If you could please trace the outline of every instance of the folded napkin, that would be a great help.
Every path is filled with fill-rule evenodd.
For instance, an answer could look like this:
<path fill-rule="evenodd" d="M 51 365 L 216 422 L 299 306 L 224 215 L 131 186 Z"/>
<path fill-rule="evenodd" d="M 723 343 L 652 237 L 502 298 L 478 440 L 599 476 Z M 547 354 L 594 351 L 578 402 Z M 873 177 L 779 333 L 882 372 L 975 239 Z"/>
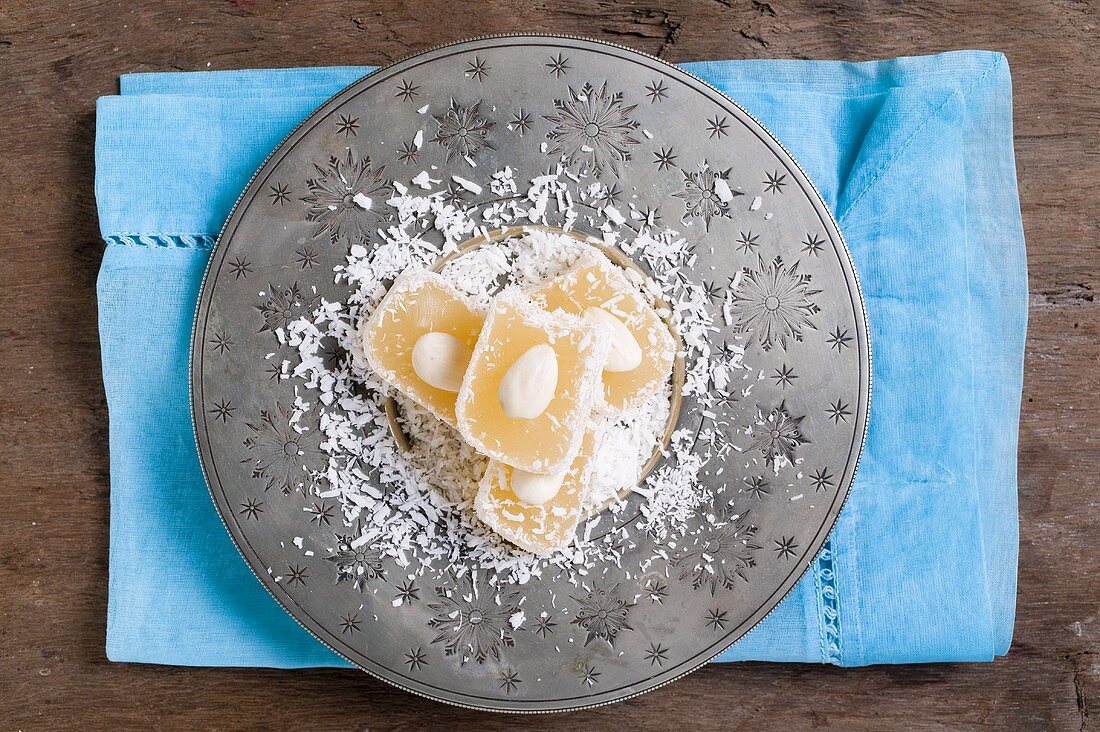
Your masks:
<path fill-rule="evenodd" d="M 868 63 L 781 61 L 704 62 L 683 65 L 741 103 L 778 137 L 806 169 L 840 222 L 861 277 L 872 329 L 874 391 L 868 444 L 854 487 L 827 546 L 798 586 L 770 616 L 718 660 L 760 659 L 853 665 L 931 661 L 982 661 L 1008 651 L 1014 618 L 1017 553 L 1016 452 L 1026 313 L 1026 268 L 1013 160 L 1010 77 L 1004 56 L 988 52 L 957 52 Z M 254 579 L 229 540 L 204 487 L 189 417 L 188 356 L 193 313 L 203 270 L 218 231 L 251 174 L 297 122 L 368 67 L 125 75 L 118 95 L 98 100 L 95 189 L 106 248 L 98 285 L 103 372 L 110 413 L 111 515 L 107 653 L 111 660 L 189 665 L 309 666 L 347 665 L 296 624 Z"/>

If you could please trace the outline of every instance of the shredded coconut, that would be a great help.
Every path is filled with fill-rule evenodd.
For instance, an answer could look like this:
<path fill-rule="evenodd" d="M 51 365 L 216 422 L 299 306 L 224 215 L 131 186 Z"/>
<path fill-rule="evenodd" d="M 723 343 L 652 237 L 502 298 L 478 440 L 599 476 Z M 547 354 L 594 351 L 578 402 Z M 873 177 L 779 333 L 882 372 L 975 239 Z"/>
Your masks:
<path fill-rule="evenodd" d="M 494 574 L 497 582 L 523 584 L 552 566 L 581 578 L 598 562 L 618 559 L 639 532 L 667 539 L 670 548 L 714 493 L 699 476 L 731 454 L 724 432 L 734 429 L 717 404 L 748 392 L 741 384 L 755 374 L 742 363 L 743 350 L 736 343 L 716 350 L 711 342 L 718 329 L 708 306 L 709 292 L 691 276 L 696 256 L 675 230 L 657 228 L 654 215 L 631 207 L 627 216 L 608 203 L 608 188 L 570 172 L 560 164 L 521 191 L 510 167 L 483 176 L 481 182 L 452 175 L 453 182 L 477 196 L 486 187 L 499 199 L 473 206 L 433 189 L 441 183 L 424 170 L 407 182 L 418 191 L 395 182 L 393 196 L 384 202 L 393 212 L 371 248 L 355 245 L 333 274 L 352 291 L 346 302 L 317 301 L 312 311 L 276 334 L 298 353 L 297 363 L 282 362 L 280 376 L 301 379 L 290 422 L 302 434 L 315 430 L 323 466 L 312 470 L 310 491 L 317 497 L 337 501 L 345 524 L 358 530 L 353 546 L 367 545 L 410 571 L 439 573 L 455 567 L 478 566 Z M 472 237 L 485 238 L 486 243 L 450 260 L 440 273 L 482 308 L 505 288 L 532 286 L 568 268 L 589 245 L 570 235 L 534 227 L 552 226 L 568 232 L 580 221 L 598 240 L 636 259 L 653 277 L 628 272 L 635 284 L 674 325 L 682 341 L 685 376 L 682 394 L 705 419 L 699 431 L 676 430 L 658 468 L 638 484 L 643 468 L 661 444 L 673 396 L 670 384 L 625 414 L 593 414 L 589 427 L 598 436 L 587 507 L 619 515 L 633 492 L 645 497 L 637 522 L 618 525 L 594 512 L 574 542 L 550 557 L 538 558 L 504 541 L 474 516 L 473 494 L 487 462 L 451 428 L 388 387 L 368 369 L 359 345 L 358 324 L 375 308 L 392 280 L 407 270 L 428 267 Z M 391 395 L 397 400 L 399 424 L 411 447 L 404 453 L 390 430 L 385 405 Z M 489 231 L 506 228 L 516 236 L 489 242 Z M 324 356 L 332 341 L 348 356 L 335 359 Z M 720 311 L 728 326 L 728 294 Z M 525 620 L 518 612 L 511 620 L 517 629 Z"/>

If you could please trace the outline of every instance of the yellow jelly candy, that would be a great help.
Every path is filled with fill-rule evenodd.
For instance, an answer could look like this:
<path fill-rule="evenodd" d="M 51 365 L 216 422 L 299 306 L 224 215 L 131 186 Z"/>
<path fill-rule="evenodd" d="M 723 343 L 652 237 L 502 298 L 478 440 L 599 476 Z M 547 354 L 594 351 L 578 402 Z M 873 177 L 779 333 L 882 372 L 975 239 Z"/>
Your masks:
<path fill-rule="evenodd" d="M 490 461 L 475 500 L 475 510 L 478 517 L 498 534 L 523 549 L 539 555 L 547 555 L 568 545 L 573 537 L 582 514 L 582 507 L 588 490 L 592 437 L 586 435 L 579 453 L 565 473 L 546 475 L 526 473 L 494 460 Z"/>
<path fill-rule="evenodd" d="M 382 379 L 447 423 L 456 425 L 455 404 L 463 377 L 484 322 L 483 314 L 465 300 L 459 292 L 437 273 L 421 270 L 402 275 L 394 283 L 376 309 L 361 327 L 360 338 L 368 364 Z"/>
<path fill-rule="evenodd" d="M 458 427 L 465 440 L 478 451 L 505 464 L 527 472 L 545 474 L 566 471 L 579 450 L 587 421 L 598 397 L 600 375 L 607 358 L 610 336 L 606 327 L 563 312 L 549 313 L 534 306 L 525 294 L 507 291 L 494 300 L 465 375 L 456 408 Z"/>
<path fill-rule="evenodd" d="M 626 271 L 595 250 L 589 250 L 569 269 L 561 275 L 533 289 L 530 293 L 534 301 L 548 311 L 559 309 L 608 324 L 613 334 L 608 362 L 603 372 L 603 400 L 613 410 L 622 410 L 638 404 L 653 394 L 668 380 L 676 355 L 677 343 L 668 327 L 630 279 Z"/>

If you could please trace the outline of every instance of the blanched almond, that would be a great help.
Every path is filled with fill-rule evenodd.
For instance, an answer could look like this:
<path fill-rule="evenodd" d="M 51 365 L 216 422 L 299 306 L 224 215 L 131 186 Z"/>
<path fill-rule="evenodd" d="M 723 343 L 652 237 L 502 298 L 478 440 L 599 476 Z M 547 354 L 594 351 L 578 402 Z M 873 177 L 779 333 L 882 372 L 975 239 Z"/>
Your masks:
<path fill-rule="evenodd" d="M 632 371 L 641 365 L 643 356 L 641 348 L 633 334 L 621 320 L 613 314 L 601 308 L 595 307 L 587 307 L 584 312 L 584 319 L 594 323 L 603 323 L 609 328 L 612 334 L 611 346 L 607 362 L 603 371 L 616 372 L 627 372 Z"/>
<path fill-rule="evenodd" d="M 554 498 L 559 491 L 568 471 L 545 475 L 530 473 L 517 469 L 513 469 L 511 479 L 511 488 L 517 499 L 523 503 L 535 506 L 544 504 Z"/>
<path fill-rule="evenodd" d="M 543 413 L 555 396 L 558 377 L 558 365 L 556 353 L 552 347 L 546 344 L 540 344 L 529 349 L 520 356 L 509 368 L 502 379 L 498 391 L 498 399 L 505 414 L 512 419 L 535 419 Z"/>
<path fill-rule="evenodd" d="M 459 392 L 464 375 L 472 354 L 471 350 L 457 338 L 447 333 L 433 331 L 424 334 L 416 341 L 412 353 L 412 368 L 419 378 L 432 387 L 450 392 Z"/>

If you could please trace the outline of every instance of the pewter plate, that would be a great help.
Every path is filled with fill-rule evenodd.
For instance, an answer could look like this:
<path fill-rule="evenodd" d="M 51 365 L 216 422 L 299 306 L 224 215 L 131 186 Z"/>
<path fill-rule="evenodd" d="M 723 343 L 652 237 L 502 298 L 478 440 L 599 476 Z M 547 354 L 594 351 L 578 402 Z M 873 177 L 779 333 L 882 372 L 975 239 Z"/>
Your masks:
<path fill-rule="evenodd" d="M 835 222 L 804 172 L 771 134 L 728 97 L 678 68 L 628 49 L 589 40 L 547 36 L 496 36 L 434 48 L 373 72 L 336 95 L 301 124 L 267 159 L 239 199 L 212 254 L 199 301 L 192 348 L 192 409 L 202 465 L 219 513 L 241 553 L 269 592 L 312 634 L 358 667 L 394 685 L 442 701 L 482 709 L 531 712 L 566 710 L 616 702 L 673 681 L 722 652 L 767 615 L 815 562 L 846 498 L 864 441 L 870 398 L 870 348 L 865 312 L 852 262 Z M 603 515 L 594 537 L 619 531 L 622 555 L 571 581 L 552 573 L 502 592 L 488 584 L 487 573 L 439 567 L 410 574 L 390 560 L 346 551 L 340 537 L 351 533 L 334 501 L 321 499 L 305 477 L 317 447 L 287 424 L 299 379 L 273 378 L 272 361 L 292 358 L 273 333 L 318 300 L 344 301 L 350 292 L 332 276 L 354 243 L 376 246 L 375 231 L 389 216 L 383 207 L 344 210 L 328 192 L 385 191 L 427 169 L 436 179 L 481 179 L 509 165 L 519 182 L 542 175 L 564 158 L 567 167 L 607 186 L 598 206 L 655 214 L 680 233 L 697 256 L 690 273 L 714 298 L 713 348 L 744 347 L 753 387 L 722 401 L 718 415 L 685 398 L 677 426 L 695 435 L 700 452 L 728 441 L 728 458 L 708 464 L 700 474 L 730 520 L 716 529 L 702 521 L 678 541 L 663 543 L 634 526 L 643 498 L 632 495 L 624 512 Z M 473 207 L 497 198 L 486 184 L 480 195 L 456 186 L 450 195 Z M 575 229 L 599 236 L 594 214 L 578 219 Z"/>

